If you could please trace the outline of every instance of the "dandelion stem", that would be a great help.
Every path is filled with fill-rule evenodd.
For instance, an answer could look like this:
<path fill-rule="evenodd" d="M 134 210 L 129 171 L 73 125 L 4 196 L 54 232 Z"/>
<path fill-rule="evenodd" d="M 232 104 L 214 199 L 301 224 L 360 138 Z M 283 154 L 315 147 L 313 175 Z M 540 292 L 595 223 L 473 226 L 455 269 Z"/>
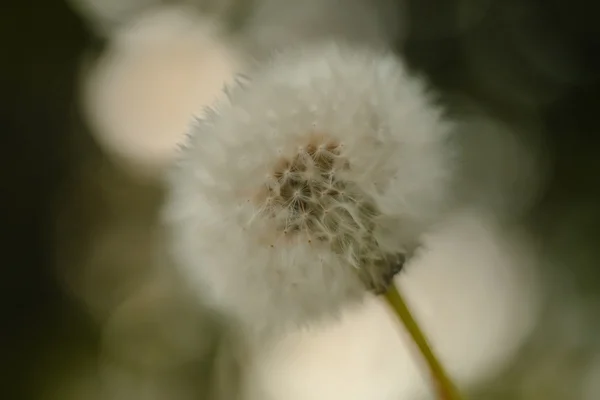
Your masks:
<path fill-rule="evenodd" d="M 435 383 L 438 394 L 439 400 L 462 400 L 462 397 L 444 369 L 431 349 L 425 336 L 417 324 L 398 289 L 392 284 L 384 296 L 386 300 L 402 323 L 404 324 L 412 339 L 414 341 L 425 360 Z"/>

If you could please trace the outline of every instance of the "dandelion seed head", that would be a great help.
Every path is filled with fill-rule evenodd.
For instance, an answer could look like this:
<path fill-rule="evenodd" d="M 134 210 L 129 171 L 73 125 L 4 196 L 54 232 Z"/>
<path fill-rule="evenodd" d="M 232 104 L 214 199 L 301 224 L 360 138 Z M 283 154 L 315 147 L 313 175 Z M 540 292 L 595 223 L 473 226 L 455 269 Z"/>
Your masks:
<path fill-rule="evenodd" d="M 453 170 L 453 150 L 448 139 L 453 128 L 430 98 L 421 80 L 410 76 L 396 56 L 349 48 L 333 43 L 283 52 L 249 77 L 244 87 L 231 87 L 228 99 L 214 108 L 220 110 L 193 126 L 188 145 L 170 177 L 170 195 L 164 212 L 176 261 L 207 302 L 244 326 L 261 331 L 299 325 L 338 314 L 344 306 L 363 301 L 368 290 L 381 291 L 402 265 L 416 239 L 442 213 Z"/>

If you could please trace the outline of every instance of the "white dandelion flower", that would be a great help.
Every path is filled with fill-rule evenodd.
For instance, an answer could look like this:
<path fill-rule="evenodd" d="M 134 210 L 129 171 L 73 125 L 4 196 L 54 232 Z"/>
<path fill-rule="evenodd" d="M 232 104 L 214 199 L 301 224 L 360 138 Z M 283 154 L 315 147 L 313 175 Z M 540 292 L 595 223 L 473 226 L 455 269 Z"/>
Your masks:
<path fill-rule="evenodd" d="M 368 289 L 383 293 L 421 236 L 444 213 L 454 168 L 454 153 L 451 138 L 453 127 L 429 96 L 423 83 L 410 75 L 395 55 L 350 48 L 331 43 L 283 52 L 227 92 L 228 96 L 208 111 L 193 126 L 177 167 L 170 177 L 170 194 L 165 213 L 174 258 L 206 303 L 251 333 L 262 335 L 338 315 L 345 306 L 363 302 Z"/>

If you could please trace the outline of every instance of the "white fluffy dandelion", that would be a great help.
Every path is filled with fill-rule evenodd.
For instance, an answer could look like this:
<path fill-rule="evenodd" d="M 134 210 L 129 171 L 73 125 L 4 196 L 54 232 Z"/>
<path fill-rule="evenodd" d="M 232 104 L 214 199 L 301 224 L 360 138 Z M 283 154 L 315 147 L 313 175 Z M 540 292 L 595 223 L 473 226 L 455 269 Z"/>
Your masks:
<path fill-rule="evenodd" d="M 170 178 L 171 191 L 165 214 L 171 235 L 173 256 L 206 302 L 251 335 L 271 334 L 337 315 L 345 306 L 362 302 L 368 290 L 384 292 L 423 232 L 443 213 L 452 176 L 454 153 L 449 139 L 453 128 L 427 93 L 423 82 L 409 75 L 400 61 L 392 55 L 348 48 L 331 43 L 282 53 L 228 91 L 228 97 L 203 114 L 193 127 L 179 164 Z"/>

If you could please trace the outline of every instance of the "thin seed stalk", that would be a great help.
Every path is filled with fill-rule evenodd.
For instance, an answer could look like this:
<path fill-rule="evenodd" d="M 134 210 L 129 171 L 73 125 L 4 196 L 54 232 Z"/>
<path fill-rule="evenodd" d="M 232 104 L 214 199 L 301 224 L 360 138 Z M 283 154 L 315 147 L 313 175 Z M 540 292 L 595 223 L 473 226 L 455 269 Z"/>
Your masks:
<path fill-rule="evenodd" d="M 400 321 L 404 324 L 412 339 L 417 346 L 429 369 L 432 378 L 435 384 L 439 400 L 463 400 L 463 398 L 445 370 L 433 352 L 424 334 L 413 317 L 402 296 L 402 295 L 393 283 L 384 295 L 385 299 Z"/>

